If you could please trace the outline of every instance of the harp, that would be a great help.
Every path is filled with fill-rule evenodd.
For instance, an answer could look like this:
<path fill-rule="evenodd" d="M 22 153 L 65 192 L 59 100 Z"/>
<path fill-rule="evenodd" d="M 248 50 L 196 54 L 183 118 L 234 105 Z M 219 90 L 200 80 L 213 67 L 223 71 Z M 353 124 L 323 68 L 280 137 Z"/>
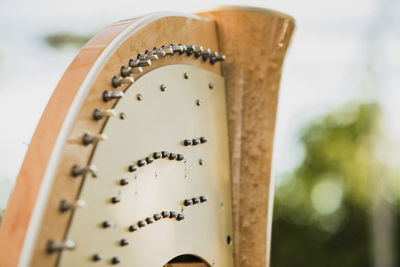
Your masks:
<path fill-rule="evenodd" d="M 163 12 L 114 23 L 91 39 L 82 49 L 68 68 L 55 90 L 37 127 L 20 172 L 0 229 L 0 261 L 3 266 L 175 266 L 241 266 L 268 266 L 273 186 L 270 176 L 272 149 L 282 63 L 294 28 L 294 20 L 289 16 L 270 10 L 242 7 L 223 7 L 194 14 Z"/>

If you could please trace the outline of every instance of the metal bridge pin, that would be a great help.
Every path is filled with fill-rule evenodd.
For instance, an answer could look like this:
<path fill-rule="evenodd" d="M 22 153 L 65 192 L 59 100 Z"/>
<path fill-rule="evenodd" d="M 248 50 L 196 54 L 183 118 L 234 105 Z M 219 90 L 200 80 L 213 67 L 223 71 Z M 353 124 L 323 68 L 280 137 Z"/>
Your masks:
<path fill-rule="evenodd" d="M 120 197 L 116 196 L 115 196 L 111 198 L 111 203 L 115 204 L 120 202 L 121 201 Z"/>
<path fill-rule="evenodd" d="M 179 213 L 177 216 L 177 220 L 180 221 L 184 219 L 185 218 L 183 213 Z"/>
<path fill-rule="evenodd" d="M 75 242 L 71 240 L 61 241 L 54 241 L 50 240 L 47 244 L 47 251 L 49 254 L 55 252 L 65 250 L 72 250 L 76 248 L 76 246 Z"/>
<path fill-rule="evenodd" d="M 170 153 L 166 151 L 162 151 L 161 154 L 162 154 L 162 158 L 165 158 L 169 157 Z"/>
<path fill-rule="evenodd" d="M 127 185 L 129 184 L 129 180 L 125 178 L 122 178 L 120 181 L 120 185 L 122 186 Z"/>
<path fill-rule="evenodd" d="M 139 160 L 138 159 L 137 164 L 139 167 L 144 167 L 142 166 L 146 165 L 146 161 L 144 160 Z"/>
<path fill-rule="evenodd" d="M 166 211 L 162 211 L 161 214 L 161 215 L 163 218 L 167 218 L 170 217 L 170 212 Z"/>
<path fill-rule="evenodd" d="M 108 221 L 104 221 L 102 224 L 103 229 L 104 228 L 108 228 L 112 226 L 112 222 Z"/>
<path fill-rule="evenodd" d="M 116 88 L 117 88 L 125 84 L 130 84 L 134 83 L 134 78 L 130 76 L 124 77 L 120 77 L 114 76 L 111 82 L 113 87 Z"/>
<path fill-rule="evenodd" d="M 79 175 L 84 175 L 87 173 L 91 173 L 92 175 L 92 177 L 97 177 L 97 170 L 96 166 L 92 165 L 86 166 L 73 165 L 71 169 L 71 175 L 74 177 L 81 176 Z"/>
<path fill-rule="evenodd" d="M 200 137 L 200 141 L 201 143 L 205 143 L 209 140 L 205 137 Z"/>
<path fill-rule="evenodd" d="M 120 245 L 123 246 L 129 245 L 129 240 L 125 239 L 121 239 L 120 241 Z"/>
<path fill-rule="evenodd" d="M 198 48 L 197 46 L 194 52 L 195 58 L 199 58 L 202 54 L 204 50 L 202 46 L 199 46 Z"/>
<path fill-rule="evenodd" d="M 184 155 L 182 154 L 177 154 L 177 159 L 176 157 L 177 161 L 182 161 L 184 159 Z"/>
<path fill-rule="evenodd" d="M 138 226 L 134 225 L 130 225 L 132 226 L 129 226 L 128 230 L 131 232 L 137 231 L 138 230 Z"/>
<path fill-rule="evenodd" d="M 128 168 L 129 172 L 133 172 L 137 171 L 138 167 L 135 165 L 130 165 Z"/>
<path fill-rule="evenodd" d="M 170 211 L 170 216 L 168 217 L 172 218 L 176 218 L 178 215 L 178 213 L 174 211 Z"/>
<path fill-rule="evenodd" d="M 142 227 L 146 226 L 146 222 L 144 221 L 139 221 L 137 224 L 139 228 L 143 228 Z"/>
<path fill-rule="evenodd" d="M 161 158 L 162 154 L 161 156 L 161 152 L 154 152 L 153 154 L 153 158 L 156 159 L 157 159 Z"/>
<path fill-rule="evenodd" d="M 192 198 L 192 200 L 193 204 L 197 204 L 200 203 L 200 199 L 196 197 Z"/>
<path fill-rule="evenodd" d="M 123 91 L 118 91 L 114 92 L 110 91 L 104 91 L 103 94 L 103 99 L 106 103 L 107 102 L 114 99 L 118 99 L 122 97 L 123 97 L 124 94 Z"/>
<path fill-rule="evenodd" d="M 151 217 L 147 217 L 146 220 L 147 224 L 152 224 L 154 221 L 155 220 Z"/>
<path fill-rule="evenodd" d="M 61 212 L 65 212 L 72 209 L 84 207 L 86 204 L 87 203 L 83 200 L 67 201 L 69 200 L 62 200 L 60 203 L 59 209 Z"/>
<path fill-rule="evenodd" d="M 192 199 L 185 199 L 184 202 L 184 206 L 189 206 L 193 204 L 193 203 Z"/>
<path fill-rule="evenodd" d="M 198 139 L 193 139 L 192 141 L 192 145 L 194 145 L 194 146 L 199 144 L 202 142 Z"/>
<path fill-rule="evenodd" d="M 147 163 L 148 164 L 152 163 L 154 160 L 152 157 L 146 157 L 145 159 Z"/>
<path fill-rule="evenodd" d="M 154 214 L 154 216 L 153 216 L 155 220 L 156 221 L 160 220 L 162 217 L 162 215 L 158 214 Z"/>
<path fill-rule="evenodd" d="M 202 203 L 207 201 L 209 199 L 205 196 L 200 196 L 200 202 Z"/>
<path fill-rule="evenodd" d="M 129 64 L 129 65 L 131 68 L 146 67 L 151 65 L 151 61 L 150 59 L 146 59 L 142 60 L 138 59 L 134 60 L 135 59 L 130 59 Z"/>
<path fill-rule="evenodd" d="M 170 153 L 169 158 L 171 160 L 173 160 L 177 158 L 177 154 L 174 153 Z"/>
<path fill-rule="evenodd" d="M 99 141 L 104 141 L 108 139 L 106 135 L 104 134 L 89 134 L 85 133 L 82 138 L 82 144 L 86 146 L 87 145 L 95 143 Z"/>
<path fill-rule="evenodd" d="M 162 84 L 160 87 L 161 92 L 162 91 L 166 91 L 166 87 L 167 88 L 165 84 Z"/>
<path fill-rule="evenodd" d="M 93 261 L 99 261 L 103 259 L 102 255 L 97 253 L 93 255 L 92 258 Z"/>
<path fill-rule="evenodd" d="M 184 143 L 184 146 L 187 146 L 192 145 L 192 140 L 188 139 L 185 139 L 183 143 Z"/>
<path fill-rule="evenodd" d="M 111 260 L 111 262 L 113 265 L 118 264 L 122 261 L 121 260 L 119 257 L 113 257 Z"/>
<path fill-rule="evenodd" d="M 93 119 L 96 120 L 96 121 L 104 118 L 107 117 L 115 116 L 116 115 L 116 111 L 113 109 L 106 109 L 108 110 L 100 109 L 95 109 L 93 112 Z"/>

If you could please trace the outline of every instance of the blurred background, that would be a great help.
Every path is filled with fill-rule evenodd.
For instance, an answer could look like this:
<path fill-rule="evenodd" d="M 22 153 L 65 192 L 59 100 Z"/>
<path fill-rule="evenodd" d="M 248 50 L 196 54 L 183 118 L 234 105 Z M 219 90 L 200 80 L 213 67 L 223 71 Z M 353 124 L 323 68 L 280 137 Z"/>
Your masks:
<path fill-rule="evenodd" d="M 272 267 L 291 266 L 364 266 L 389 267 L 400 266 L 400 120 L 400 0 L 338 0 L 334 1 L 304 0 L 227 1 L 223 0 L 181 1 L 132 1 L 116 0 L 110 1 L 0 0 L 0 112 L 1 116 L 0 149 L 0 210 L 4 210 L 31 138 L 45 106 L 64 71 L 82 46 L 98 31 L 115 21 L 161 10 L 176 10 L 189 11 L 217 5 L 250 5 L 278 10 L 297 18 L 297 28 L 285 62 L 281 86 L 274 155 L 275 197 L 271 263 Z"/>

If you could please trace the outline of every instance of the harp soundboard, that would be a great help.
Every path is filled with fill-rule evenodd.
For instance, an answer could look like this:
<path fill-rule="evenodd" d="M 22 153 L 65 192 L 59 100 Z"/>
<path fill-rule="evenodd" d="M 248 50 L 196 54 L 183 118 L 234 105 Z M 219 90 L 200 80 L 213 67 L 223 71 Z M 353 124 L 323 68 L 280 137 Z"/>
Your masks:
<path fill-rule="evenodd" d="M 0 229 L 0 260 L 3 266 L 104 266 L 199 267 L 264 266 L 268 264 L 273 188 L 270 177 L 271 156 L 281 67 L 294 27 L 293 18 L 270 10 L 240 7 L 225 7 L 193 14 L 163 12 L 115 23 L 98 34 L 85 45 L 66 71 L 47 106 L 30 145 Z"/>

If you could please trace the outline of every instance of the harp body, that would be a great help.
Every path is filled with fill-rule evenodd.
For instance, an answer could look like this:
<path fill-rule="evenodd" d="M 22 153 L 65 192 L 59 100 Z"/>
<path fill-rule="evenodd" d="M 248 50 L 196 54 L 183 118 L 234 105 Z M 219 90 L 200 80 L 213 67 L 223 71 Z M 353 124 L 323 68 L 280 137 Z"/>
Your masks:
<path fill-rule="evenodd" d="M 262 9 L 225 7 L 196 14 L 160 13 L 115 23 L 98 34 L 85 45 L 66 71 L 49 102 L 33 136 L 0 229 L 0 260 L 3 266 L 210 266 L 264 266 L 268 265 L 273 185 L 270 176 L 272 149 L 282 63 L 294 28 L 293 18 L 280 13 Z"/>

